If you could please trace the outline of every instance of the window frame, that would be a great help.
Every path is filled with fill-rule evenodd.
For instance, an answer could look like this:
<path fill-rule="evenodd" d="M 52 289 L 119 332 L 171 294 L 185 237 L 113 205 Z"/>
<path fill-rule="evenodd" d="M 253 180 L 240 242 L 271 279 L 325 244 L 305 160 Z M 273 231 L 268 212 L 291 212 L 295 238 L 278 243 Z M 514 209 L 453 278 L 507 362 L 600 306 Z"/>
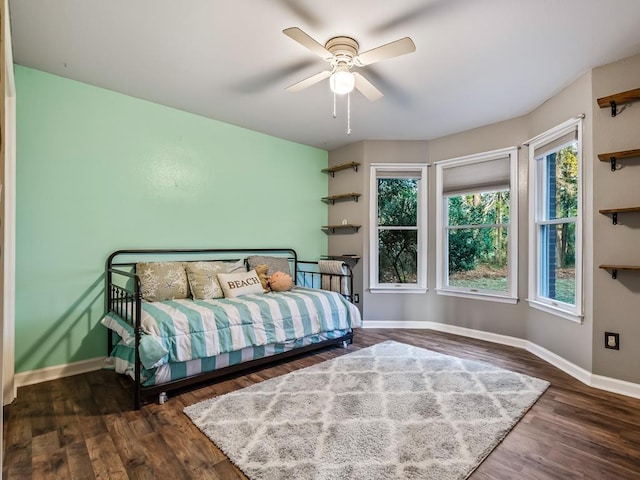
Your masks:
<path fill-rule="evenodd" d="M 518 145 L 435 162 L 436 172 L 436 254 L 438 260 L 436 264 L 436 293 L 442 295 L 477 299 L 497 302 L 514 304 L 518 302 L 518 171 Z M 445 197 L 451 196 L 443 193 L 444 181 L 444 169 L 457 167 L 496 160 L 509 157 L 509 223 L 507 227 L 508 257 L 507 263 L 508 277 L 508 286 L 507 293 L 493 290 L 479 290 L 468 287 L 455 287 L 448 284 L 448 270 L 449 266 L 448 245 L 448 203 Z M 490 191 L 487 189 L 469 189 L 469 193 L 480 193 Z"/>
<path fill-rule="evenodd" d="M 584 316 L 584 305 L 583 276 L 584 266 L 583 243 L 584 206 L 583 191 L 583 123 L 584 115 L 580 115 L 544 132 L 525 143 L 529 148 L 529 235 L 530 243 L 528 263 L 529 270 L 528 287 L 528 306 L 577 323 L 582 323 Z M 543 169 L 536 159 L 535 151 L 575 131 L 576 132 L 577 150 L 577 210 L 575 222 L 575 305 L 541 296 L 541 278 L 543 274 L 541 270 L 542 243 L 540 226 L 552 224 L 556 225 L 560 224 L 559 219 L 548 220 L 544 218 L 542 212 L 544 208 L 539 200 L 546 184 L 546 180 L 541 178 Z M 562 145 L 552 147 L 538 155 L 537 158 L 546 157 L 553 152 L 557 152 L 574 141 Z"/>
<path fill-rule="evenodd" d="M 428 163 L 372 163 L 370 167 L 370 205 L 369 212 L 370 216 L 369 255 L 369 292 L 374 293 L 427 293 L 427 243 L 428 183 Z M 379 256 L 378 245 L 379 240 L 378 215 L 378 190 L 377 186 L 378 172 L 386 172 L 404 172 L 409 173 L 416 172 L 420 174 L 420 179 L 418 183 L 417 202 L 417 217 L 416 221 L 418 254 L 417 263 L 417 282 L 412 284 L 394 283 L 380 283 L 378 275 Z"/>

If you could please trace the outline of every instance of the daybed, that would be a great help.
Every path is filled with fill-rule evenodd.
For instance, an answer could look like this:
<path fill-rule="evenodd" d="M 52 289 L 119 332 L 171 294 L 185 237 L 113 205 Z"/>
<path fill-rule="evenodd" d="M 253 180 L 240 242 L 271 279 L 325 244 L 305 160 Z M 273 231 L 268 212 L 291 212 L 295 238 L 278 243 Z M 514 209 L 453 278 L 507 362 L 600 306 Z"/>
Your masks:
<path fill-rule="evenodd" d="M 106 268 L 106 314 L 102 322 L 108 329 L 108 361 L 117 372 L 128 375 L 133 379 L 135 408 L 139 409 L 143 401 L 155 395 L 161 403 L 166 397 L 166 392 L 259 366 L 276 360 L 332 345 L 341 344 L 346 347 L 353 340 L 353 328 L 361 326 L 360 312 L 348 299 L 353 287 L 351 269 L 345 266 L 342 275 L 319 273 L 317 262 L 299 261 L 293 249 L 191 249 L 187 250 L 118 250 L 108 257 Z M 290 273 L 294 284 L 292 290 L 265 293 L 255 285 L 255 262 L 269 265 L 269 276 L 278 271 Z M 309 286 L 339 286 L 340 293 Z M 248 288 L 251 293 L 239 294 L 229 289 L 235 287 Z M 219 286 L 226 290 L 223 298 Z"/>

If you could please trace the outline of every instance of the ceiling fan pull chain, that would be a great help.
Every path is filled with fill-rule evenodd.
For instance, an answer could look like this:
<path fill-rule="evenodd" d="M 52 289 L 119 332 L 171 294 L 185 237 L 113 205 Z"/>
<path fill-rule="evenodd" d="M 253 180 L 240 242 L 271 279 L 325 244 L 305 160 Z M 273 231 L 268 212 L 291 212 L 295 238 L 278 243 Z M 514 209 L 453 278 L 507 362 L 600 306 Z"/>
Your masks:
<path fill-rule="evenodd" d="M 347 96 L 347 134 L 348 136 L 351 132 L 350 119 L 351 115 L 350 106 L 350 93 L 348 93 Z"/>
<path fill-rule="evenodd" d="M 333 93 L 333 118 L 335 118 L 337 117 L 336 106 L 336 95 L 337 94 Z"/>

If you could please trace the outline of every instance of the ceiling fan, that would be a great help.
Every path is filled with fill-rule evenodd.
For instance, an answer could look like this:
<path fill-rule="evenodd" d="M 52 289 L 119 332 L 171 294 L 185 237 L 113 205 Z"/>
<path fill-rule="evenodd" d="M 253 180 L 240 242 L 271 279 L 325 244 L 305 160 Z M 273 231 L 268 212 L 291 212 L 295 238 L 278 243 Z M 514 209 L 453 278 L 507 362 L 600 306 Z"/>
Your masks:
<path fill-rule="evenodd" d="M 344 94 L 349 93 L 355 88 L 371 101 L 381 98 L 383 94 L 360 73 L 351 71 L 353 67 L 363 67 L 384 60 L 414 52 L 416 48 L 412 40 L 408 37 L 403 38 L 359 54 L 359 44 L 355 39 L 345 36 L 339 36 L 329 39 L 324 46 L 300 29 L 296 27 L 284 29 L 283 33 L 326 61 L 330 63 L 330 70 L 323 71 L 289 86 L 285 90 L 291 92 L 296 92 L 329 78 L 331 90 L 337 94 Z"/>

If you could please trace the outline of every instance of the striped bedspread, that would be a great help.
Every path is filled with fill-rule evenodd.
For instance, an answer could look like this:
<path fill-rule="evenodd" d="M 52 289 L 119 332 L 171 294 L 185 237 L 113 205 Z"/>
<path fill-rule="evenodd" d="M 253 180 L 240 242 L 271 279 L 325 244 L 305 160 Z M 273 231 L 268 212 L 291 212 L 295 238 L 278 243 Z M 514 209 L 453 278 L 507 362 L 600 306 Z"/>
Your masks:
<path fill-rule="evenodd" d="M 297 287 L 291 291 L 211 300 L 178 300 L 158 302 L 144 302 L 141 323 L 143 331 L 154 338 L 168 353 L 155 363 L 154 367 L 169 363 L 184 362 L 195 359 L 210 357 L 251 347 L 256 347 L 285 342 L 319 333 L 361 327 L 361 319 L 358 309 L 335 292 Z"/>
<path fill-rule="evenodd" d="M 346 329 L 320 333 L 289 341 L 276 343 L 264 346 L 248 347 L 239 350 L 221 354 L 216 356 L 182 362 L 163 364 L 156 368 L 147 369 L 141 368 L 141 382 L 143 386 L 159 385 L 171 381 L 193 376 L 249 361 L 271 356 L 322 341 L 339 338 L 347 334 L 351 329 Z M 110 363 L 116 372 L 128 375 L 135 380 L 135 351 L 132 345 L 121 342 L 114 349 Z"/>

